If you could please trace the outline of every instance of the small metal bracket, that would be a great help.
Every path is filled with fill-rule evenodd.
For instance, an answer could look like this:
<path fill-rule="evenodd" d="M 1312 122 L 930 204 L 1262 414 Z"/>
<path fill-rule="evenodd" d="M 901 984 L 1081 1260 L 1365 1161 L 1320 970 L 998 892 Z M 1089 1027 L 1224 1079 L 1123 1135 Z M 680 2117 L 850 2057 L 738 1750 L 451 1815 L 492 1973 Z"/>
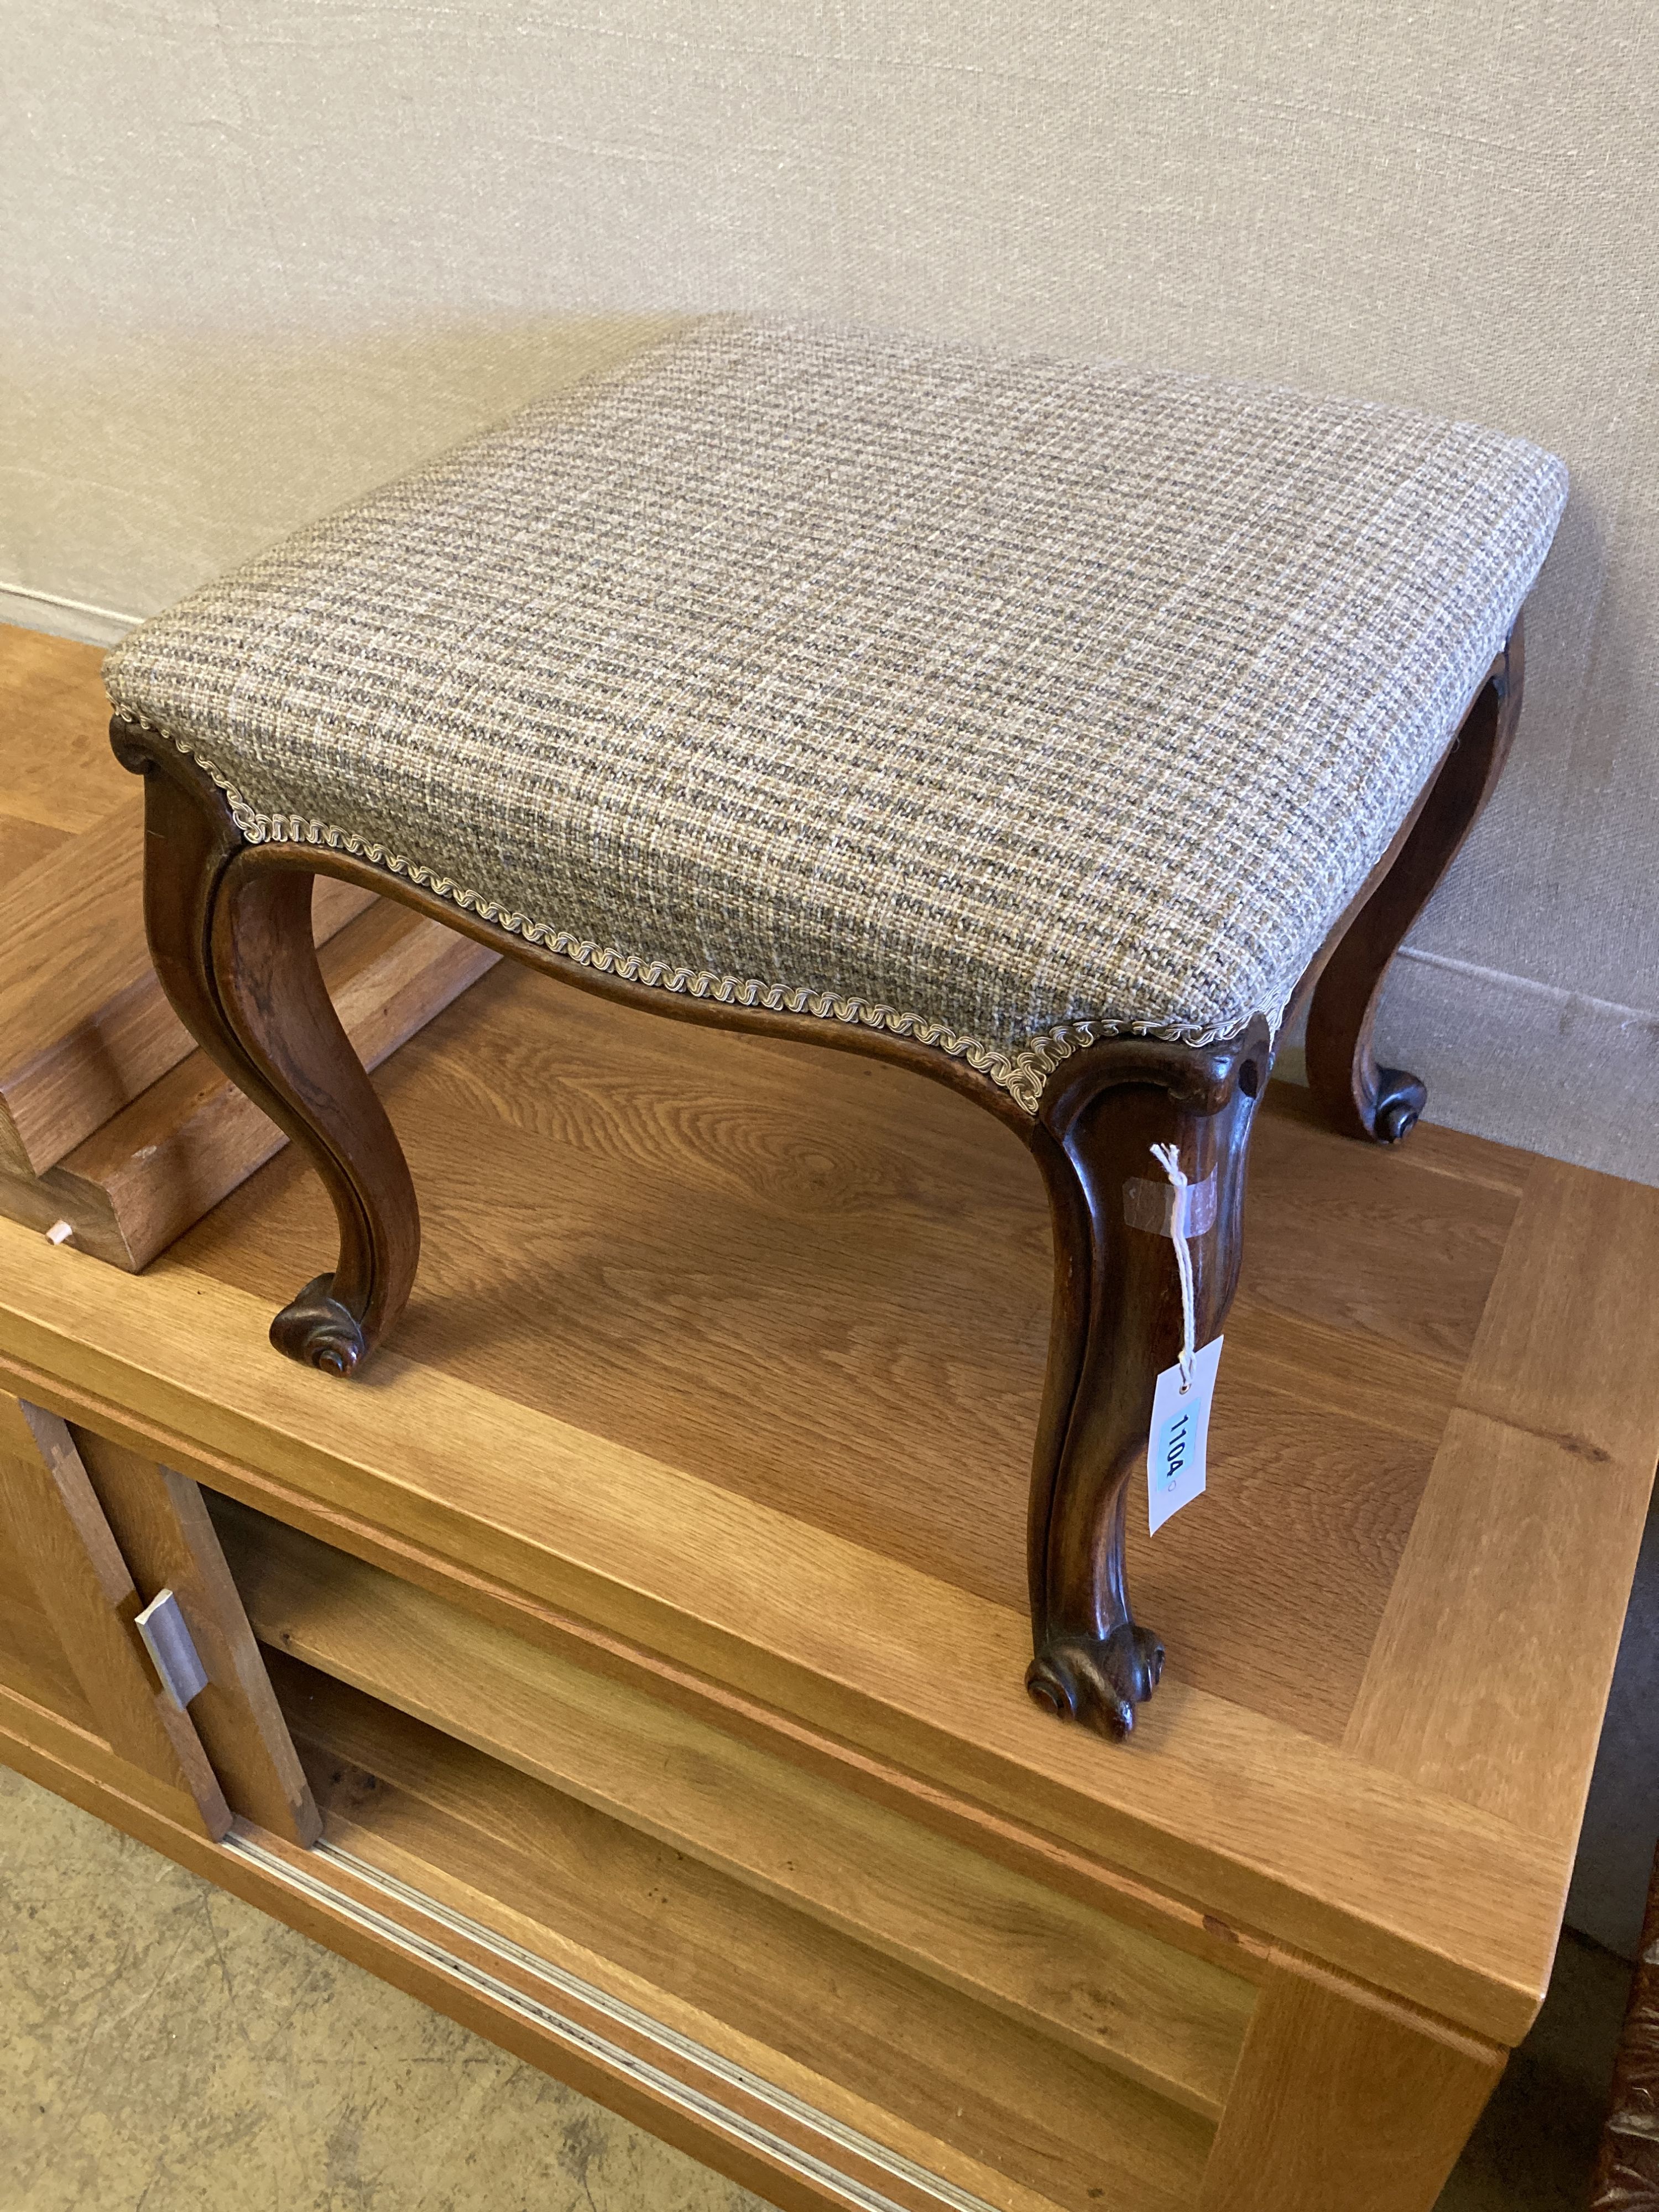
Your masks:
<path fill-rule="evenodd" d="M 202 1665 L 177 1597 L 171 1589 L 164 1589 L 136 1616 L 135 1623 L 170 1701 L 182 1712 L 210 1680 Z"/>
<path fill-rule="evenodd" d="M 1212 1226 L 1217 1213 L 1217 1183 L 1213 1170 L 1201 1182 L 1185 1185 L 1179 1192 L 1166 1180 L 1129 1178 L 1124 1185 L 1124 1218 L 1129 1227 L 1170 1237 L 1178 1231 L 1189 1239 L 1202 1235 Z M 1176 1219 L 1176 1197 L 1181 1200 L 1181 1218 Z"/>

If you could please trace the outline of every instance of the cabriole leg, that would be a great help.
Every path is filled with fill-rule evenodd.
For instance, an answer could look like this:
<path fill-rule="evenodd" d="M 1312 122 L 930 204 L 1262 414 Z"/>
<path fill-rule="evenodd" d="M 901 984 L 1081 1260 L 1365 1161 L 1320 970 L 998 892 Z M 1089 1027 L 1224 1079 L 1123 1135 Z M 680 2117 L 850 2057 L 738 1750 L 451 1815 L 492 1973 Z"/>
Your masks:
<path fill-rule="evenodd" d="M 318 964 L 311 924 L 312 873 L 264 848 L 246 848 L 216 786 L 162 736 L 116 719 L 111 732 L 118 757 L 146 777 L 146 920 L 153 960 L 172 1005 L 198 1043 L 301 1150 L 320 1176 L 335 1206 L 341 1239 L 337 1267 L 307 1285 L 272 1322 L 271 1341 L 289 1358 L 336 1374 L 349 1375 L 404 1308 L 413 1280 L 419 1249 L 418 1207 L 403 1152 L 367 1074 L 335 1014 Z"/>
<path fill-rule="evenodd" d="M 1372 1042 L 1376 1017 L 1389 963 L 1471 830 L 1499 775 L 1513 738 L 1521 705 L 1523 667 L 1522 625 L 1519 617 L 1510 638 L 1451 746 L 1393 864 L 1349 923 L 1316 985 L 1306 1027 L 1306 1063 L 1310 1088 L 1333 1126 L 1344 1133 L 1382 1143 L 1398 1142 L 1413 1127 L 1425 1104 L 1426 1088 L 1414 1074 L 1377 1066 Z"/>
<path fill-rule="evenodd" d="M 1155 1633 L 1134 1620 L 1125 1579 L 1124 1544 L 1131 1480 L 1145 1461 L 1157 1377 L 1180 1353 L 1183 1313 L 1172 1239 L 1146 1220 L 1166 1187 L 1151 1147 L 1173 1143 L 1208 1225 L 1190 1237 L 1199 1348 L 1218 1334 L 1237 1281 L 1246 1147 L 1255 1105 L 1267 1080 L 1271 1058 L 1265 1024 L 1257 1023 L 1235 1040 L 1200 1049 L 1134 1037 L 1108 1041 L 1066 1062 L 1049 1085 L 1031 1141 L 1048 1180 L 1055 1236 L 1056 1280 L 1048 1372 L 1034 1468 L 1030 1519 L 1030 1559 L 1035 1656 L 1026 1682 L 1036 1703 L 1112 1736 L 1126 1735 L 1160 1676 L 1164 1654 Z"/>

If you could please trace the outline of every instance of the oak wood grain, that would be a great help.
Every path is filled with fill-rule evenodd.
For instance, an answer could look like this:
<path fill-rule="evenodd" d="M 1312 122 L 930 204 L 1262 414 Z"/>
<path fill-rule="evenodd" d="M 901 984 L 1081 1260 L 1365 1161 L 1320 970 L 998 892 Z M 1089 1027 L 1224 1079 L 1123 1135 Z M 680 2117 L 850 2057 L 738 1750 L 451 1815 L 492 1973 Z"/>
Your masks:
<path fill-rule="evenodd" d="M 13 817 L 0 815 L 0 884 L 12 883 L 68 841 L 70 832 Z"/>
<path fill-rule="evenodd" d="M 209 1682 L 190 1705 L 191 1719 L 232 1811 L 298 1845 L 310 1844 L 320 1832 L 319 1820 L 199 1488 L 194 1482 L 83 1427 L 70 1431 L 98 1502 L 133 1576 L 151 1593 L 169 1587 L 177 1597 Z"/>
<path fill-rule="evenodd" d="M 167 1008 L 147 1026 L 140 1006 L 148 966 L 142 922 L 143 813 L 130 792 L 116 792 L 102 817 L 0 891 L 0 942 L 7 952 L 0 984 L 0 1160 L 15 1171 L 39 1172 L 170 1065 L 167 1039 L 180 1031 Z M 91 1089 L 82 1108 L 62 1090 L 62 1072 L 71 1065 Z"/>
<path fill-rule="evenodd" d="M 38 1601 L 24 1557 L 9 1536 L 4 1515 L 0 1513 L 0 1669 L 28 1696 L 64 1714 L 78 1726 L 95 1733 L 96 1723 L 52 1623 Z"/>
<path fill-rule="evenodd" d="M 1250 1984 L 1079 1904 L 629 1688 L 573 1666 L 375 1569 L 222 1500 L 216 1507 L 236 1577 L 261 1639 L 702 1860 L 734 1878 L 1210 2117 L 1218 2117 L 1254 1998 Z"/>
<path fill-rule="evenodd" d="M 1421 1358 L 1427 1371 L 1459 1370 L 1468 1357 L 1514 1217 L 1530 1157 L 1509 1148 L 1420 1123 L 1400 1148 L 1360 1146 L 1322 1126 L 1308 1092 L 1292 1085 L 1275 1085 L 1253 1139 L 1244 1293 L 1274 1311 L 1297 1316 L 1347 1336 L 1359 1361 L 1370 1360 L 1373 1344 Z"/>
<path fill-rule="evenodd" d="M 1007 1604 L 1020 1602 L 1029 1442 L 1037 1418 L 1050 1294 L 1050 1234 L 1039 1176 L 1013 1139 L 938 1086 L 837 1056 L 653 1023 L 503 967 L 403 1052 L 381 1084 L 422 1196 L 425 1261 L 397 1348 Z M 1416 1172 L 1312 1130 L 1328 1219 L 1301 1193 L 1303 1128 L 1274 1088 L 1257 1123 L 1243 1280 L 1228 1329 L 1210 1494 L 1148 1545 L 1139 1503 L 1131 1523 L 1131 1571 L 1178 1643 L 1177 1674 L 1231 1696 L 1245 1678 L 1255 1708 L 1340 1741 L 1397 1557 L 1427 1473 L 1512 1205 L 1501 1191 Z M 279 1300 L 331 1226 L 321 1194 L 279 1164 L 256 1195 L 231 1200 L 184 1248 L 188 1262 Z M 1329 1510 L 1367 1463 L 1363 1506 L 1372 1535 L 1356 1550 Z M 1279 1424 L 1298 1397 L 1305 1482 L 1279 1484 Z M 1360 1309 L 1322 1319 L 1309 1277 Z M 1375 1243 L 1364 1229 L 1371 1170 L 1382 1216 Z M 1283 1573 L 1299 1575 L 1300 1603 L 1280 1603 Z M 562 1355 L 544 1356 L 551 1318 Z M 1462 1228 L 1442 1222 L 1447 1190 Z"/>
<path fill-rule="evenodd" d="M 95 1720 L 79 1686 L 68 1669 L 66 1662 L 58 1662 L 38 1633 L 46 1616 L 39 1614 L 32 1620 L 29 1609 L 8 1609 L 0 1613 L 0 1681 L 25 1698 L 92 1735 L 98 1735 Z"/>
<path fill-rule="evenodd" d="M 1299 1971 L 1273 1974 L 1264 1986 L 1226 2116 L 1218 2130 L 1200 2200 L 1200 2212 L 1431 2212 L 1452 2166 L 1502 2071 L 1505 2052 L 1384 2004 L 1329 1976 Z"/>
<path fill-rule="evenodd" d="M 108 703 L 100 674 L 101 649 L 0 623 L 0 858 L 15 858 L 15 868 L 0 864 L 0 1162 L 15 1172 L 46 1168 L 191 1048 L 149 972 L 139 884 L 144 853 L 139 794 L 108 748 Z M 325 934 L 362 905 L 362 894 L 337 884 L 319 911 Z"/>
<path fill-rule="evenodd" d="M 821 1760 L 879 1770 L 881 1788 L 916 1787 L 942 1820 L 1015 1823 L 1242 1928 L 1261 1930 L 1498 2038 L 1523 2030 L 1547 1980 L 1559 1916 L 1562 1850 L 1230 1702 L 1167 1680 L 1149 1713 L 1145 1755 L 1125 1760 L 1060 1729 L 1035 1726 L 1018 1684 L 1024 1619 L 900 1563 L 392 1353 L 365 1394 L 270 1361 L 264 1304 L 165 1261 L 140 1281 L 0 1227 L 0 1340 L 38 1397 L 58 1376 L 104 1392 L 83 1408 L 89 1423 L 283 1518 L 311 1508 L 346 1549 L 377 1531 L 485 1604 L 520 1607 L 526 1626 L 558 1616 L 561 1634 L 613 1643 L 618 1668 L 702 1675 L 787 1742 L 767 1713 L 785 1715 Z M 941 1730 L 928 1680 L 932 1653 L 954 1654 L 957 1723 Z M 204 1330 L 211 1328 L 211 1376 L 203 1370 Z"/>
<path fill-rule="evenodd" d="M 1098 2188 L 1109 2201 L 1191 2203 L 1212 2130 L 1020 2023 L 945 1990 L 926 1976 L 637 1832 L 305 1669 L 284 1670 L 276 1656 L 277 1677 L 334 1838 L 382 1863 L 386 1849 L 416 1851 L 481 1900 L 474 1912 L 508 1930 L 500 1911 L 526 1916 L 606 1964 L 600 1978 L 611 1984 L 618 1968 L 643 1983 L 657 2016 L 669 1996 L 712 2023 L 809 2069 L 813 2076 L 1021 2185 L 1086 2212 Z"/>
<path fill-rule="evenodd" d="M 192 1811 L 208 1834 L 222 1834 L 231 1816 L 188 1715 L 175 1709 L 158 1685 L 131 1624 L 142 1605 L 131 1573 L 105 1519 L 67 1425 L 55 1416 L 0 1393 L 0 1508 L 6 1515 L 11 1544 L 26 1562 L 40 1607 L 52 1624 L 100 1733 L 118 1754 L 143 1770 Z"/>
<path fill-rule="evenodd" d="M 258 1109 L 227 1099 L 167 1002 L 152 968 L 143 916 L 143 796 L 110 752 L 99 650 L 0 624 L 0 1211 L 37 1228 L 67 1218 L 83 1248 L 125 1267 L 140 1267 L 270 1154 L 273 1143 Z M 348 1025 L 375 1062 L 492 963 L 492 951 L 375 900 L 368 889 L 325 876 L 317 882 L 311 919 L 317 943 L 325 946 L 356 918 L 381 908 L 378 948 L 357 933 Z"/>
<path fill-rule="evenodd" d="M 66 838 L 85 830 L 128 794 L 122 773 L 109 752 L 104 734 L 109 708 L 101 678 L 102 648 L 0 623 L 0 831 L 9 823 L 41 825 Z"/>
<path fill-rule="evenodd" d="M 1577 1835 L 1623 1618 L 1605 1594 L 1629 1590 L 1656 1458 L 1651 1408 L 1659 1395 L 1659 1337 L 1652 1316 L 1653 1261 L 1659 1246 L 1659 1193 L 1550 1160 L 1535 1160 L 1392 1592 L 1346 1739 L 1354 1754 L 1571 1847 Z"/>
<path fill-rule="evenodd" d="M 8 1668 L 0 1670 L 0 1762 L 27 1773 L 33 1771 L 21 1747 L 64 1763 L 73 1771 L 95 1774 L 112 1790 L 206 1844 L 210 1840 L 194 1799 L 185 1791 L 157 1778 L 141 1764 L 116 1752 L 94 1721 L 88 1725 L 52 1696 L 50 1685 L 38 1675 L 33 1681 Z"/>

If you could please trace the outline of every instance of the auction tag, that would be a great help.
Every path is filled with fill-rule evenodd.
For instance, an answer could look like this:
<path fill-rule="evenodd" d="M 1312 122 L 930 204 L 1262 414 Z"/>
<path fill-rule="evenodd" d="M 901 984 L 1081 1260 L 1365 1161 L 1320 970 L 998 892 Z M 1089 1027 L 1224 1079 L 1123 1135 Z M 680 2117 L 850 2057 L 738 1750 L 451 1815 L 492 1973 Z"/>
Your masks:
<path fill-rule="evenodd" d="M 1178 1364 L 1158 1376 L 1150 1431 L 1147 1465 L 1150 1528 L 1154 1534 L 1167 1519 L 1206 1488 L 1206 1454 L 1212 1398 L 1224 1339 L 1218 1336 L 1195 1354 L 1190 1385 L 1183 1395 Z"/>

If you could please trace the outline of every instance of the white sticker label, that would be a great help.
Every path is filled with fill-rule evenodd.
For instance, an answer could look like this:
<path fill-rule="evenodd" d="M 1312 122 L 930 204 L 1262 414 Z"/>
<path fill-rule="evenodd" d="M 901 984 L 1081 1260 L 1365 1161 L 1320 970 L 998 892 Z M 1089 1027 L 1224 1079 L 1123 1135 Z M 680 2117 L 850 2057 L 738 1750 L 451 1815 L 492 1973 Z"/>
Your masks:
<path fill-rule="evenodd" d="M 1219 1335 L 1195 1354 L 1190 1386 L 1182 1393 L 1179 1364 L 1160 1373 L 1157 1381 L 1150 1432 L 1147 1464 L 1150 1528 L 1154 1534 L 1168 1518 L 1205 1490 L 1207 1432 L 1215 1379 L 1224 1340 Z"/>

